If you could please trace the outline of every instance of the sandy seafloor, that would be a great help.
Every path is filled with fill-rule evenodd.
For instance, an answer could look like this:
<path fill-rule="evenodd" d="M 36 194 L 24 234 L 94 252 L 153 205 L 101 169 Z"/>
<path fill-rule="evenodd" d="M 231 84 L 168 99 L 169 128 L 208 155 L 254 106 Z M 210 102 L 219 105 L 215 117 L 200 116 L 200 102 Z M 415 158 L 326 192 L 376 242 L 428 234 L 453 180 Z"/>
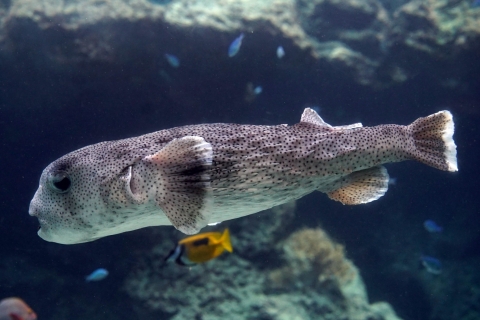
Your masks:
<path fill-rule="evenodd" d="M 480 319 L 479 125 L 480 117 L 480 8 L 475 2 L 458 0 L 311 0 L 240 0 L 176 0 L 170 1 L 122 0 L 11 0 L 0 2 L 0 297 L 21 296 L 35 311 L 40 319 L 175 319 L 400 319 L 415 320 Z M 304 107 L 314 107 L 329 124 L 340 125 L 361 122 L 366 126 L 389 123 L 408 124 L 418 118 L 447 108 L 454 116 L 459 172 L 442 172 L 412 161 L 385 165 L 394 181 L 385 196 L 369 204 L 346 207 L 315 191 L 293 204 L 220 224 L 208 230 L 231 229 L 234 252 L 191 269 L 159 264 L 183 235 L 172 227 L 152 227 L 81 244 L 67 246 L 44 241 L 36 235 L 37 221 L 28 215 L 28 207 L 43 168 L 58 157 L 91 143 L 129 137 L 185 124 L 224 122 L 268 125 L 298 122 Z M 442 262 L 442 272 L 434 275 L 421 265 L 421 255 L 433 256 Z M 110 275 L 100 282 L 85 283 L 84 277 L 99 267 L 108 268 Z M 246 35 L 236 56 L 228 57 L 228 46 L 241 32 Z M 441 233 L 429 233 L 422 224 L 431 218 L 444 228 Z M 176 55 L 181 64 L 176 68 L 165 59 L 165 53 Z M 276 57 L 277 46 L 283 46 L 286 56 Z M 251 89 L 261 85 L 259 95 Z"/>

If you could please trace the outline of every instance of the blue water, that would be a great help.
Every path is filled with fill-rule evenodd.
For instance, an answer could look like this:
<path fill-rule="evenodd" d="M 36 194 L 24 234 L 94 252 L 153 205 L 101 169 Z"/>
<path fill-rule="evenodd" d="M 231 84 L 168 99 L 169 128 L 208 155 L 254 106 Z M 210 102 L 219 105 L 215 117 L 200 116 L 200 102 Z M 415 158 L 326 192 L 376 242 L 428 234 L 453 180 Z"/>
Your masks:
<path fill-rule="evenodd" d="M 176 25 L 155 19 L 106 21 L 74 29 L 65 27 L 65 21 L 76 17 L 47 17 L 40 27 L 32 20 L 16 17 L 11 1 L 0 4 L 3 37 L 0 43 L 0 255 L 0 299 L 19 295 L 33 308 L 40 319 L 174 319 L 179 309 L 190 308 L 189 284 L 194 283 L 205 273 L 215 279 L 215 273 L 228 274 L 226 267 L 247 275 L 246 266 L 261 275 L 282 266 L 282 252 L 279 247 L 291 233 L 303 227 L 321 227 L 345 247 L 346 255 L 359 268 L 371 302 L 384 301 L 389 303 L 400 318 L 411 320 L 480 319 L 480 256 L 479 181 L 480 61 L 478 57 L 480 31 L 471 33 L 474 40 L 461 40 L 462 30 L 458 31 L 458 41 L 472 41 L 463 47 L 450 41 L 433 56 L 402 45 L 402 38 L 394 34 L 383 42 L 374 37 L 351 40 L 345 30 L 370 28 L 368 13 L 361 20 L 347 21 L 351 15 L 333 10 L 319 22 L 301 25 L 320 41 L 337 41 L 379 64 L 368 77 L 326 57 L 322 58 L 266 24 L 246 24 L 227 32 L 214 26 Z M 366 205 L 344 206 L 319 193 L 313 193 L 297 201 L 294 218 L 277 230 L 271 238 L 262 238 L 262 230 L 273 224 L 275 213 L 262 213 L 222 223 L 217 230 L 230 227 L 234 251 L 193 270 L 160 267 L 159 263 L 183 236 L 172 227 L 149 228 L 104 238 L 93 242 L 68 246 L 46 242 L 36 235 L 38 221 L 28 215 L 28 208 L 42 171 L 48 164 L 64 154 L 93 143 L 130 137 L 182 125 L 220 122 L 269 125 L 298 122 L 304 108 L 316 106 L 324 120 L 334 126 L 361 122 L 366 126 L 389 123 L 408 124 L 422 116 L 446 109 L 454 115 L 459 173 L 445 173 L 412 161 L 387 165 L 390 176 L 397 179 L 383 198 Z M 151 283 L 160 282 L 158 294 L 143 300 L 129 291 L 127 284 L 141 275 Z M 243 284 L 232 270 L 232 283 L 216 283 L 214 287 L 222 298 L 240 304 L 233 293 L 255 282 L 247 276 Z M 435 257 L 442 262 L 442 274 L 431 274 L 422 267 L 419 258 L 422 254 Z M 197 313 L 195 320 L 214 313 L 218 302 L 213 294 Z M 98 282 L 85 283 L 85 276 L 101 267 L 109 271 L 108 277 Z M 168 300 L 169 308 L 156 302 L 166 299 L 167 288 L 176 288 L 186 296 L 181 300 Z M 246 34 L 238 53 L 228 57 L 229 44 L 240 33 Z M 428 218 L 441 222 L 442 233 L 428 233 L 422 224 Z M 173 52 L 182 59 L 178 68 L 172 68 L 165 59 L 164 52 Z M 385 2 L 390 20 L 404 1 Z M 262 93 L 248 99 L 247 83 L 260 84 Z M 174 1 L 151 1 L 157 10 L 182 4 Z M 430 30 L 430 24 L 415 20 L 408 26 L 417 30 Z M 233 308 L 231 312 L 239 319 L 255 312 Z M 393 83 L 391 74 L 401 75 L 400 69 L 405 70 L 405 80 Z M 277 46 L 282 46 L 287 54 L 279 60 L 276 55 Z M 205 291 L 191 291 L 198 295 L 209 295 L 214 290 L 209 286 Z M 466 5 L 462 14 L 477 14 L 474 9 Z M 274 317 L 257 315 L 256 319 L 280 319 L 281 313 Z M 363 76 L 376 81 L 364 84 L 358 79 Z M 265 289 L 265 295 L 278 294 Z M 332 22 L 346 18 L 337 26 Z M 305 1 L 297 1 L 300 9 Z"/>

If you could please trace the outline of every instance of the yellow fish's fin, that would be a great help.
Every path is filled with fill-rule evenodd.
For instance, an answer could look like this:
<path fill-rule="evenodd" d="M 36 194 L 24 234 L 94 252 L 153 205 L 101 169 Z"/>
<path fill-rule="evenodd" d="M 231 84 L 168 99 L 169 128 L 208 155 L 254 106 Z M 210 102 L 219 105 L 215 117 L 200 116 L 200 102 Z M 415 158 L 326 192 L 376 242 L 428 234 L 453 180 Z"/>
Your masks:
<path fill-rule="evenodd" d="M 333 200 L 339 201 L 343 204 L 352 205 L 370 202 L 376 200 L 385 194 L 388 188 L 389 176 L 384 166 L 377 166 L 375 167 L 355 172 L 354 172 L 343 178 L 338 189 L 328 193 L 328 196 Z"/>
<path fill-rule="evenodd" d="M 223 246 L 219 244 L 220 245 L 215 246 L 213 250 L 209 260 L 216 258 L 222 254 L 225 250 Z"/>
<path fill-rule="evenodd" d="M 231 243 L 229 230 L 227 227 L 223 233 L 219 241 L 219 242 L 225 250 L 226 250 L 231 253 L 233 250 Z"/>

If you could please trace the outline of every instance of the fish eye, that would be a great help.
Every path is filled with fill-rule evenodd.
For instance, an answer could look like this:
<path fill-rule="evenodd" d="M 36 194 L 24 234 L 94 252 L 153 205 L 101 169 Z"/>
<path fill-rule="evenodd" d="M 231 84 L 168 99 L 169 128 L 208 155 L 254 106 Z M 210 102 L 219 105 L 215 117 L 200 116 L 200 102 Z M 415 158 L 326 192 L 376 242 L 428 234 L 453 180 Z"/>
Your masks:
<path fill-rule="evenodd" d="M 59 193 L 63 193 L 67 192 L 70 188 L 71 184 L 71 180 L 65 172 L 59 172 L 52 174 L 52 175 L 50 179 L 50 185 L 53 190 Z"/>

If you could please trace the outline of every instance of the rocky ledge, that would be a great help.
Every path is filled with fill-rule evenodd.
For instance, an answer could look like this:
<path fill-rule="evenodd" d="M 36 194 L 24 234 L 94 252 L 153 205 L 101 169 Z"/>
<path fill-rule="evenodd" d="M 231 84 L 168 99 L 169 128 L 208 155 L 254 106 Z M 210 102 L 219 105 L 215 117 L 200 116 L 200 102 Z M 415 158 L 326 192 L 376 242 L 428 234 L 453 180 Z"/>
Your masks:
<path fill-rule="evenodd" d="M 263 73 L 279 67 L 292 74 L 304 72 L 313 77 L 331 76 L 339 80 L 377 88 L 381 88 L 404 82 L 421 73 L 431 73 L 441 87 L 462 88 L 461 78 L 473 70 L 458 63 L 467 57 L 474 57 L 480 48 L 480 8 L 473 8 L 467 0 L 415 0 L 402 5 L 392 12 L 387 11 L 379 0 L 267 0 L 263 1 L 239 0 L 45 0 L 4 0 L 0 6 L 0 42 L 3 56 L 13 55 L 32 60 L 35 66 L 60 71 L 65 69 L 74 74 L 90 74 L 100 67 L 113 67 L 131 75 L 151 75 L 153 69 L 169 82 L 174 77 L 180 80 L 196 78 L 199 84 L 207 78 L 217 77 L 223 82 L 233 70 L 240 75 L 253 66 Z M 237 65 L 232 66 L 227 49 L 232 40 L 241 33 L 246 34 Z M 180 60 L 185 71 L 172 76 L 163 57 L 165 53 L 175 54 Z M 281 45 L 287 54 L 280 67 L 274 51 Z"/>

